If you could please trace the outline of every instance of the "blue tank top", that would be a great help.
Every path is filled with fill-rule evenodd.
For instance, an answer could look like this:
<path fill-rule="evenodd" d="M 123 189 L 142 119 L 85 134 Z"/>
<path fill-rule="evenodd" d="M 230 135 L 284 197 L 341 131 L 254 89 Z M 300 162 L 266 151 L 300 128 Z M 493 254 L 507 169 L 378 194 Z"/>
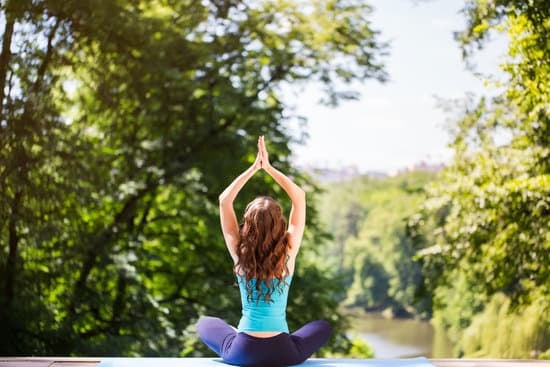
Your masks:
<path fill-rule="evenodd" d="M 256 332 L 261 331 L 290 332 L 286 320 L 286 309 L 289 289 L 292 279 L 292 275 L 285 277 L 283 287 L 279 287 L 279 281 L 276 279 L 273 281 L 275 288 L 271 295 L 271 301 L 265 301 L 262 294 L 262 299 L 258 299 L 258 293 L 255 288 L 256 284 L 256 279 L 251 280 L 252 290 L 252 298 L 248 300 L 248 294 L 245 277 L 237 275 L 238 282 L 241 296 L 242 310 L 242 315 L 237 328 L 239 332 Z M 267 287 L 263 284 L 261 285 L 263 294 L 267 291 Z"/>

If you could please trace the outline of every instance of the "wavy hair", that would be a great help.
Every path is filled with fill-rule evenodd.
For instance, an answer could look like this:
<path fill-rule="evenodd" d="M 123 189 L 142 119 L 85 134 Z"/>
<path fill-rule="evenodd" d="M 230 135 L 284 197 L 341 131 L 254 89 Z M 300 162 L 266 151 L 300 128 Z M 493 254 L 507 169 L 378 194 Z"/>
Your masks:
<path fill-rule="evenodd" d="M 278 279 L 278 287 L 282 288 L 285 284 L 284 277 L 290 273 L 287 264 L 287 256 L 290 245 L 287 230 L 287 224 L 282 212 L 281 206 L 273 199 L 267 196 L 262 196 L 255 199 L 247 205 L 244 214 L 243 222 L 240 227 L 240 241 L 237 247 L 237 254 L 238 260 L 234 267 L 234 271 L 245 278 L 249 302 L 252 298 L 254 288 L 258 295 L 258 301 L 262 298 L 266 301 L 271 301 L 271 296 L 276 288 L 273 280 Z M 265 284 L 265 291 L 260 285 Z M 255 285 L 253 285 L 252 279 L 255 279 Z"/>

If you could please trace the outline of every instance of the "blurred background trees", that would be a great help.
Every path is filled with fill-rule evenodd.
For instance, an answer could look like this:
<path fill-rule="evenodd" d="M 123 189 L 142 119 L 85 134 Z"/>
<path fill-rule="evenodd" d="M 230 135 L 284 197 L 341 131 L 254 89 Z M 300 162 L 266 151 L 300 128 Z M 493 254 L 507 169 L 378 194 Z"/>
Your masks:
<path fill-rule="evenodd" d="M 501 75 L 486 78 L 490 96 L 469 96 L 462 100 L 445 102 L 443 106 L 454 116 L 448 125 L 454 158 L 439 174 L 406 173 L 381 180 L 360 178 L 341 184 L 329 185 L 320 205 L 336 239 L 326 247 L 343 266 L 342 271 L 349 288 L 344 296 L 344 304 L 382 310 L 395 315 L 406 313 L 431 318 L 434 325 L 448 334 L 454 346 L 454 356 L 508 358 L 550 358 L 550 50 L 548 43 L 550 32 L 550 8 L 541 1 L 466 1 L 464 10 L 468 26 L 455 35 L 464 52 L 465 62 L 476 73 L 472 58 L 478 48 L 482 48 L 498 32 L 508 37 L 508 52 L 501 66 Z"/>
<path fill-rule="evenodd" d="M 2 48 L 0 62 L 0 353 L 14 355 L 176 355 L 201 354 L 200 344 L 196 343 L 194 324 L 200 314 L 214 314 L 236 323 L 240 308 L 229 261 L 218 226 L 217 195 L 235 175 L 253 161 L 257 135 L 265 134 L 274 163 L 304 185 L 308 181 L 288 165 L 289 143 L 293 138 L 284 124 L 293 118 L 280 98 L 283 86 L 314 80 L 326 86 L 326 102 L 333 103 L 356 96 L 345 88 L 346 82 L 387 78 L 379 59 L 385 48 L 368 22 L 370 8 L 359 1 L 262 1 L 8 0 L 1 3 Z M 329 295 L 340 283 L 307 261 L 306 247 L 300 267 L 303 276 L 292 291 L 305 297 L 292 297 L 289 307 L 291 327 L 311 318 L 328 318 L 338 330 L 328 349 L 345 351 L 351 347 L 343 333 L 344 321 L 334 310 L 338 301 Z M 242 195 L 241 205 L 258 193 L 285 196 L 268 178 L 253 181 Z M 323 234 L 311 209 L 307 237 L 322 238 Z"/>
<path fill-rule="evenodd" d="M 495 97 L 466 100 L 459 108 L 461 117 L 451 127 L 453 139 L 451 145 L 455 153 L 453 162 L 429 188 L 428 198 L 419 214 L 410 221 L 410 229 L 421 249 L 420 254 L 434 303 L 434 319 L 446 329 L 457 344 L 457 355 L 527 358 L 549 353 L 550 343 L 550 71 L 550 52 L 547 44 L 550 31 L 550 9 L 539 1 L 470 1 L 464 10 L 468 20 L 468 27 L 457 35 L 467 60 L 477 47 L 483 47 L 493 32 L 506 32 L 509 42 L 508 54 L 501 66 L 505 78 L 487 80 L 496 92 Z"/>
<path fill-rule="evenodd" d="M 326 188 L 318 203 L 322 221 L 327 223 L 327 228 L 334 236 L 334 241 L 328 242 L 322 254 L 331 262 L 331 268 L 337 269 L 346 282 L 346 293 L 342 304 L 348 307 L 360 307 L 373 311 L 385 311 L 394 316 L 409 316 L 414 315 L 428 317 L 429 309 L 429 296 L 422 300 L 416 298 L 416 289 L 421 282 L 421 265 L 414 261 L 415 249 L 407 233 L 407 218 L 413 215 L 426 197 L 423 187 L 435 179 L 436 173 L 419 171 L 401 174 L 383 179 L 361 176 L 347 182 L 330 184 Z"/>

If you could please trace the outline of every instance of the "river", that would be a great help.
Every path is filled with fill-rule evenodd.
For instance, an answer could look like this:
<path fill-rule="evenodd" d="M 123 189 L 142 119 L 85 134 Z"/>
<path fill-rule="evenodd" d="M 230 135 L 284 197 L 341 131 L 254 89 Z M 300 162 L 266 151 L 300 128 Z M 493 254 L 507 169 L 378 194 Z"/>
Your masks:
<path fill-rule="evenodd" d="M 366 341 L 373 349 L 375 354 L 375 358 L 400 358 L 420 356 L 436 358 L 452 358 L 452 346 L 449 340 L 441 333 L 437 332 L 429 322 L 410 319 L 392 319 L 384 318 L 380 313 L 368 313 L 363 312 L 357 313 L 352 322 L 353 327 L 352 334 Z"/>

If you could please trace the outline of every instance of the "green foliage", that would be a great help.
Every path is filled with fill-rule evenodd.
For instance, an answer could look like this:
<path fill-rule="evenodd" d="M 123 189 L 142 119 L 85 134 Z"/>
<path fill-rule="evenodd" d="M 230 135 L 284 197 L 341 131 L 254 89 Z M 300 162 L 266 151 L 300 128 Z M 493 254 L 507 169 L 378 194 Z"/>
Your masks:
<path fill-rule="evenodd" d="M 361 339 L 355 338 L 352 340 L 352 344 L 349 355 L 346 357 L 351 358 L 374 358 L 374 353 L 371 347 L 365 342 Z"/>
<path fill-rule="evenodd" d="M 345 277 L 347 288 L 344 304 L 350 306 L 359 306 L 371 309 L 380 309 L 391 308 L 395 314 L 424 314 L 429 311 L 428 298 L 416 295 L 416 287 L 421 281 L 420 267 L 413 260 L 414 249 L 407 233 L 407 219 L 421 203 L 425 196 L 423 189 L 424 185 L 434 179 L 434 174 L 426 172 L 411 172 L 384 179 L 374 179 L 366 177 L 359 177 L 347 182 L 339 182 L 328 185 L 319 202 L 323 221 L 334 238 L 324 249 L 326 255 L 323 261 L 340 272 Z"/>
<path fill-rule="evenodd" d="M 488 303 L 482 313 L 477 314 L 472 320 L 471 324 L 464 330 L 460 344 L 465 357 L 473 357 L 480 358 L 494 356 L 511 359 L 518 358 L 532 358 L 538 356 L 550 343 L 550 302 L 542 297 L 524 308 L 520 313 L 510 310 L 510 300 L 502 294 L 495 294 Z"/>
<path fill-rule="evenodd" d="M 36 1 L 7 0 L 0 8 L 3 28 L 0 61 L 0 307 L 0 354 L 113 355 L 143 356 L 199 354 L 193 325 L 200 314 L 215 314 L 235 323 L 240 308 L 227 253 L 218 227 L 217 196 L 232 178 L 253 160 L 257 135 L 265 134 L 273 162 L 303 185 L 308 180 L 288 166 L 290 134 L 282 123 L 290 117 L 280 97 L 281 85 L 316 80 L 327 86 L 329 102 L 354 96 L 332 86 L 373 78 L 384 80 L 386 76 L 378 59 L 384 48 L 367 21 L 371 9 L 361 1 L 309 1 L 300 6 L 286 1 L 102 1 L 98 0 Z M 297 282 L 295 292 L 315 295 L 317 307 L 310 307 L 305 298 L 294 305 L 304 317 L 331 318 L 338 331 L 344 321 L 334 312 L 331 292 L 339 288 L 337 280 L 327 278 L 319 268 L 303 269 L 307 278 Z M 274 182 L 265 179 L 250 183 L 239 205 L 260 192 L 284 198 Z M 309 238 L 322 240 L 323 235 L 311 206 L 309 213 Z"/>
<path fill-rule="evenodd" d="M 455 37 L 463 49 L 465 55 L 470 55 L 474 50 L 473 45 L 480 49 L 489 40 L 492 32 L 502 30 L 502 23 L 508 18 L 515 18 L 519 13 L 529 23 L 532 30 L 531 35 L 536 41 L 538 49 L 546 53 L 546 57 L 550 57 L 547 45 L 547 40 L 550 15 L 550 9 L 544 0 L 533 0 L 529 1 L 519 0 L 468 0 L 462 10 L 466 17 L 467 23 L 466 28 L 462 31 L 457 33 Z"/>
<path fill-rule="evenodd" d="M 490 357 L 531 357 L 549 348 L 548 301 L 550 294 L 550 157 L 550 57 L 546 43 L 550 26 L 547 7 L 538 2 L 495 1 L 477 1 L 467 4 L 470 25 L 463 35 L 462 41 L 466 47 L 481 39 L 491 30 L 506 30 L 509 37 L 509 57 L 501 67 L 507 75 L 507 80 L 494 82 L 501 92 L 493 99 L 467 100 L 461 107 L 461 118 L 452 126 L 454 161 L 428 189 L 429 198 L 420 212 L 409 219 L 409 231 L 418 248 L 423 267 L 425 289 L 433 294 L 434 316 L 439 324 L 446 328 L 458 346 L 457 353 Z"/>

